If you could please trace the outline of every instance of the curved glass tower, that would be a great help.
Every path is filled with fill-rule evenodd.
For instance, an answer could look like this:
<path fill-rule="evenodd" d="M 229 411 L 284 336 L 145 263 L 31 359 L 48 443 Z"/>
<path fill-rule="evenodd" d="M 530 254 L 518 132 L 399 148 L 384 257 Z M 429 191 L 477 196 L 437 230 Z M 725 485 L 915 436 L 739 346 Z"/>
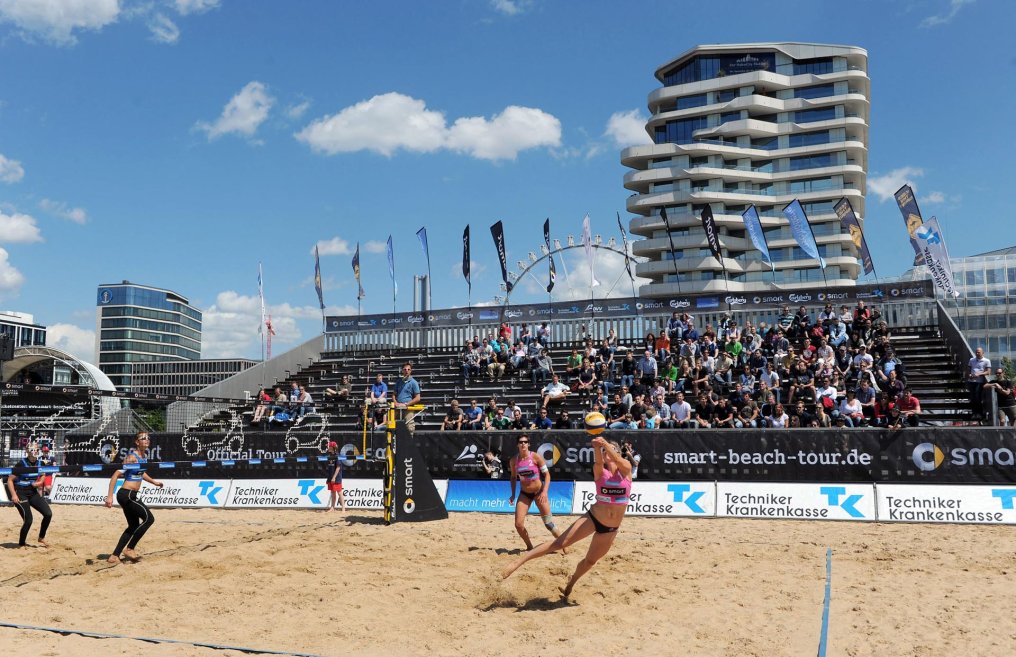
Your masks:
<path fill-rule="evenodd" d="M 842 231 L 833 207 L 840 198 L 848 198 L 862 223 L 865 209 L 870 82 L 867 73 L 867 51 L 858 47 L 794 43 L 760 43 L 698 46 L 658 68 L 656 76 L 663 86 L 648 95 L 650 118 L 645 127 L 654 144 L 622 150 L 621 162 L 632 169 L 623 179 L 631 193 L 626 209 L 637 216 L 630 221 L 631 231 L 646 238 L 633 244 L 634 253 L 650 260 L 637 265 L 637 274 L 653 282 L 640 288 L 642 296 L 672 296 L 680 292 L 725 291 L 722 268 L 710 254 L 699 218 L 704 207 L 710 205 L 716 221 L 731 292 L 767 291 L 778 287 L 808 288 L 826 285 L 817 262 L 800 251 L 780 210 L 795 198 L 800 200 L 810 220 L 822 256 L 826 259 L 828 286 L 853 285 L 861 272 L 856 249 L 848 231 Z M 758 210 L 775 266 L 775 276 L 745 233 L 741 215 L 752 203 Z M 660 210 L 666 208 L 675 249 L 674 259 Z"/>

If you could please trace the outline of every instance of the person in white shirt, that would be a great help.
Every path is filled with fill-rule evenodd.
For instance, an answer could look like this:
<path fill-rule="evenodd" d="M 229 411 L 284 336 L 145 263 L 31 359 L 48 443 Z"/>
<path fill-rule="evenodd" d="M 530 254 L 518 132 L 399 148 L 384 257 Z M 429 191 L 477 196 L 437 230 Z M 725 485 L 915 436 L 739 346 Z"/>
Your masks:
<path fill-rule="evenodd" d="M 862 344 L 859 348 L 858 354 L 853 358 L 852 363 L 855 368 L 859 369 L 861 361 L 866 361 L 869 366 L 873 365 L 873 357 L 867 353 L 867 349 L 865 345 Z"/>
<path fill-rule="evenodd" d="M 991 361 L 984 357 L 983 348 L 976 348 L 975 357 L 968 360 L 967 386 L 973 411 L 974 418 L 979 419 L 983 414 L 983 389 L 991 372 Z"/>
<path fill-rule="evenodd" d="M 863 409 L 861 404 L 856 398 L 854 390 L 848 390 L 846 398 L 841 401 L 837 410 L 833 415 L 835 417 L 843 417 L 848 427 L 860 427 L 863 419 Z"/>
<path fill-rule="evenodd" d="M 772 369 L 771 364 L 767 362 L 767 363 L 759 378 L 759 385 L 764 384 L 774 395 L 777 401 L 780 401 L 781 391 L 781 381 L 779 375 L 776 370 Z"/>
<path fill-rule="evenodd" d="M 678 392 L 676 396 L 676 401 L 670 405 L 671 419 L 675 426 L 681 428 L 691 428 L 691 406 L 685 401 L 684 392 Z"/>
<path fill-rule="evenodd" d="M 555 402 L 564 400 L 570 392 L 569 388 L 560 382 L 558 374 L 553 374 L 551 383 L 547 384 L 543 390 L 542 407 L 547 408 L 550 402 Z"/>
<path fill-rule="evenodd" d="M 772 413 L 766 418 L 771 428 L 786 428 L 789 420 L 788 416 L 784 411 L 782 404 L 777 403 Z"/>
<path fill-rule="evenodd" d="M 828 411 L 837 408 L 837 397 L 838 391 L 830 382 L 828 378 L 822 378 L 820 384 L 816 391 L 816 403 L 823 404 Z M 822 400 L 824 398 L 828 399 L 828 402 Z"/>

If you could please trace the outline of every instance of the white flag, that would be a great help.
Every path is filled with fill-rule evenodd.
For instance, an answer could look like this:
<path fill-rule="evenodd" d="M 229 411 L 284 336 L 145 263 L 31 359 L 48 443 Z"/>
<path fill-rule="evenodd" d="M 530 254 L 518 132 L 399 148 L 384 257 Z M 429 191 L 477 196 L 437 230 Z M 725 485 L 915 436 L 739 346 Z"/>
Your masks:
<path fill-rule="evenodd" d="M 931 275 L 935 284 L 948 298 L 955 298 L 961 296 L 955 289 L 952 269 L 942 230 L 936 217 L 933 217 L 915 230 L 914 237 L 924 257 L 924 264 L 928 266 Z"/>
<path fill-rule="evenodd" d="M 594 264 L 592 240 L 590 226 L 590 220 L 587 214 L 583 221 L 583 231 L 582 240 L 587 258 L 590 271 L 590 288 L 600 285 L 600 283 L 596 280 L 594 270 Z"/>

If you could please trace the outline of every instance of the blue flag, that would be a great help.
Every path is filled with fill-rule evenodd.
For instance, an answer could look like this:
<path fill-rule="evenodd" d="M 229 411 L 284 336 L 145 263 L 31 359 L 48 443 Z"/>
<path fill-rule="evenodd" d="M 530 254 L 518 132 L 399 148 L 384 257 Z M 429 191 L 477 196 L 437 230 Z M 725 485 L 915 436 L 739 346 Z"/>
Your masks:
<path fill-rule="evenodd" d="M 792 234 L 795 240 L 805 253 L 818 261 L 822 269 L 826 269 L 826 261 L 820 256 L 817 244 L 806 214 L 799 201 L 795 199 L 783 209 L 783 213 L 789 222 Z"/>
<path fill-rule="evenodd" d="M 764 261 L 770 264 L 771 270 L 775 272 L 774 265 L 769 252 L 767 243 L 757 210 L 753 204 L 742 214 L 742 219 L 748 235 L 755 247 L 762 255 Z"/>
<path fill-rule="evenodd" d="M 390 235 L 387 241 L 387 254 L 390 274 L 393 285 L 393 304 L 397 296 L 397 283 L 395 278 L 394 265 L 393 249 L 392 236 Z"/>

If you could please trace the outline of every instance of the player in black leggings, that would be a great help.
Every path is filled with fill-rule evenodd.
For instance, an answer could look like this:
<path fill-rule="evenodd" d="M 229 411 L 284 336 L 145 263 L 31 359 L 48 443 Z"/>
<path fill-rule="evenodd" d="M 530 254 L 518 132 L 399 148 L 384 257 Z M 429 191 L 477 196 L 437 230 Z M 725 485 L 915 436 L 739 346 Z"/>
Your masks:
<path fill-rule="evenodd" d="M 27 546 L 27 537 L 33 521 L 33 508 L 42 514 L 42 522 L 40 528 L 38 541 L 41 545 L 49 547 L 45 537 L 52 518 L 52 512 L 45 497 L 40 493 L 40 489 L 44 484 L 45 477 L 36 471 L 11 474 L 8 479 L 7 485 L 11 501 L 14 503 L 23 521 L 19 537 L 19 546 Z M 19 462 L 18 467 L 23 468 L 37 468 L 40 464 L 38 457 L 39 450 L 37 445 L 33 443 L 27 447 L 27 456 Z"/>
<path fill-rule="evenodd" d="M 109 563 L 121 563 L 120 554 L 132 561 L 137 561 L 139 557 L 134 550 L 137 544 L 154 522 L 154 517 L 146 505 L 141 501 L 139 493 L 143 480 L 162 489 L 163 482 L 152 479 L 146 472 L 148 465 L 147 455 L 150 444 L 149 433 L 141 432 L 135 436 L 135 446 L 124 459 L 124 466 L 136 465 L 136 467 L 126 467 L 113 473 L 109 485 L 108 493 L 105 503 L 106 507 L 112 508 L 117 480 L 122 476 L 125 482 L 116 494 L 116 500 L 122 508 L 128 524 L 112 554 L 108 558 Z"/>

